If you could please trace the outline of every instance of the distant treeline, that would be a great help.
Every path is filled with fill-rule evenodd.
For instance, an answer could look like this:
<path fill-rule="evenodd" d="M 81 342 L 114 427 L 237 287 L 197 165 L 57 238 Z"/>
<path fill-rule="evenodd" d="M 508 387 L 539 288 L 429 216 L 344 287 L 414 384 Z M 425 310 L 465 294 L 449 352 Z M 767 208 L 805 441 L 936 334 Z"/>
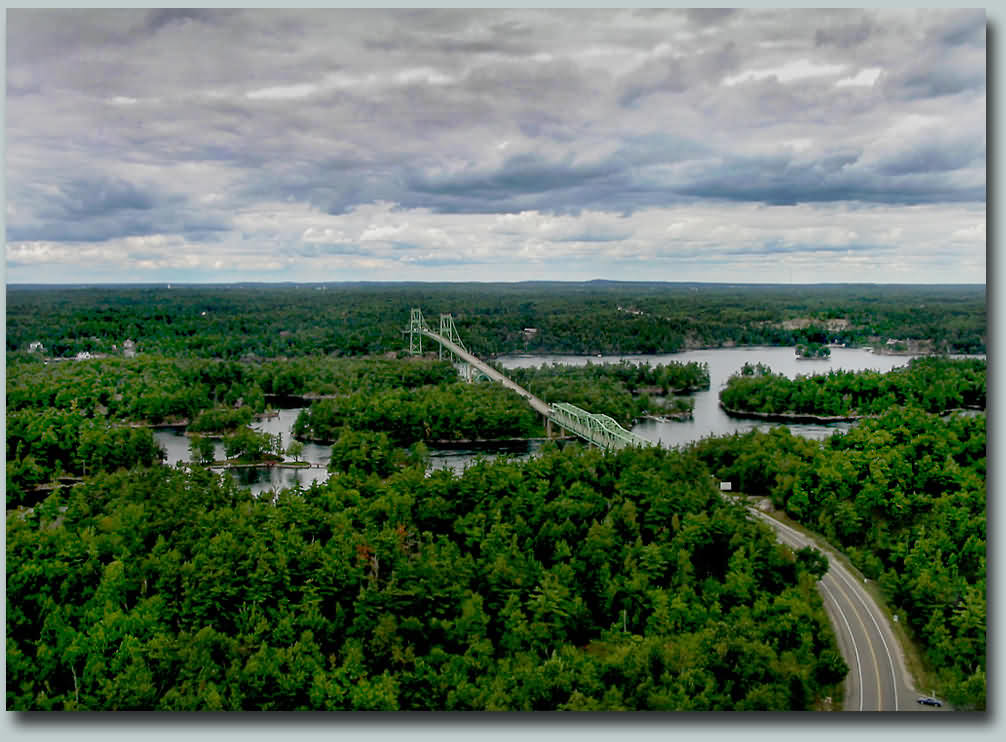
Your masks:
<path fill-rule="evenodd" d="M 7 287 L 7 351 L 19 353 L 40 342 L 52 357 L 69 357 L 81 352 L 120 353 L 127 338 L 135 342 L 140 353 L 232 359 L 313 355 L 360 355 L 398 352 L 407 346 L 406 328 L 411 307 L 420 306 L 435 326 L 438 312 L 451 312 L 468 347 L 483 356 L 515 352 L 609 353 L 652 353 L 728 345 L 863 344 L 918 340 L 927 351 L 985 352 L 986 306 L 985 286 L 744 286 L 591 282 L 580 283 L 239 286 L 152 288 L 135 287 L 22 289 Z"/>

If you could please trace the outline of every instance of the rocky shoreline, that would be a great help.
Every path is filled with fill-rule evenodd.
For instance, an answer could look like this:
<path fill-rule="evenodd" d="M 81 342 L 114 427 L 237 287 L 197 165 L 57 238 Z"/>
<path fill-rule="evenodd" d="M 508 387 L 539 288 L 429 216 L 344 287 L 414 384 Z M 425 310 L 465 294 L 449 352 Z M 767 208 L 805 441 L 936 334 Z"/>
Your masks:
<path fill-rule="evenodd" d="M 721 401 L 720 406 L 731 417 L 762 420 L 770 422 L 775 422 L 809 424 L 823 424 L 845 422 L 853 422 L 861 419 L 864 415 L 826 416 L 803 413 L 767 413 L 736 409 L 727 407 Z"/>

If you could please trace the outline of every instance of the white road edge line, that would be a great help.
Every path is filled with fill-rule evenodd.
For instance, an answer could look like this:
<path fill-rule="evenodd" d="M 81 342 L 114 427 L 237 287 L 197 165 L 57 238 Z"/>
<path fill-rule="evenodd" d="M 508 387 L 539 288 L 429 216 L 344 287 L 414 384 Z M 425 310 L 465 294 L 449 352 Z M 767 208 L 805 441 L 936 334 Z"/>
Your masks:
<path fill-rule="evenodd" d="M 867 605 L 858 591 L 861 587 L 852 584 L 844 574 L 844 568 L 839 564 L 839 568 L 835 570 L 835 574 L 845 582 L 869 615 L 876 628 L 884 646 L 888 657 L 894 691 L 895 711 L 900 711 L 900 706 L 898 701 L 897 686 L 898 680 L 895 672 L 893 660 L 883 632 L 870 609 Z M 758 511 L 752 511 L 763 519 L 767 520 L 797 537 L 801 543 L 806 538 L 798 531 Z"/>
<path fill-rule="evenodd" d="M 890 649 L 884 636 L 884 633 L 873 614 L 857 590 L 858 585 L 853 587 L 846 576 L 841 571 L 837 571 L 837 575 L 848 585 L 853 593 L 867 612 L 875 626 L 881 639 L 888 657 L 894 691 L 895 711 L 900 710 L 897 688 L 898 681 Z"/>
<path fill-rule="evenodd" d="M 863 711 L 864 689 L 862 675 L 862 666 L 857 644 L 846 615 L 835 597 L 823 582 L 819 580 L 820 587 L 827 593 L 829 598 L 834 606 L 838 611 L 846 625 L 847 631 L 855 653 L 859 680 L 858 688 L 860 697 L 859 702 L 859 711 Z"/>

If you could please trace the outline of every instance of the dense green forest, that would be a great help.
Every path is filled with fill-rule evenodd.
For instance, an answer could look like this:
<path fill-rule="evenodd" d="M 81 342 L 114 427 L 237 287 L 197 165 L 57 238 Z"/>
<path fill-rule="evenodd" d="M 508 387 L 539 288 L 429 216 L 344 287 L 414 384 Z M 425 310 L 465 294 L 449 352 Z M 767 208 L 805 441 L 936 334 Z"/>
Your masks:
<path fill-rule="evenodd" d="M 398 353 L 407 343 L 405 332 L 411 307 L 421 307 L 430 319 L 440 312 L 452 312 L 466 344 L 482 356 L 514 352 L 605 353 L 650 353 L 729 345 L 789 345 L 818 343 L 881 344 L 888 340 L 921 341 L 926 350 L 964 353 L 985 351 L 986 303 L 985 286 L 817 286 L 624 283 L 598 281 L 589 283 L 249 285 L 150 287 L 7 287 L 7 351 L 24 353 L 32 343 L 43 343 L 45 355 L 70 358 L 80 352 L 120 353 L 126 340 L 134 340 L 140 353 L 227 359 Z"/>
<path fill-rule="evenodd" d="M 123 421 L 157 423 L 174 420 L 195 420 L 200 413 L 222 407 L 246 407 L 257 413 L 266 408 L 266 395 L 323 395 L 346 394 L 363 389 L 395 389 L 458 382 L 457 372 L 448 362 L 417 358 L 404 359 L 311 357 L 292 360 L 249 362 L 178 358 L 143 355 L 131 359 L 111 358 L 43 363 L 37 356 L 17 356 L 8 360 L 6 385 L 8 410 L 67 408 L 72 404 L 85 415 Z"/>
<path fill-rule="evenodd" d="M 539 437 L 545 434 L 541 417 L 514 392 L 498 385 L 487 383 L 467 384 L 456 380 L 454 383 L 408 389 L 364 390 L 315 403 L 301 412 L 294 426 L 294 435 L 299 439 L 329 442 L 335 440 L 341 428 L 385 432 L 399 445 L 405 446 L 418 441 L 491 439 Z"/>
<path fill-rule="evenodd" d="M 673 392 L 684 393 L 708 389 L 710 384 L 708 364 L 695 362 L 672 362 L 661 364 L 637 363 L 624 361 L 617 363 L 587 363 L 583 365 L 556 364 L 513 368 L 505 371 L 509 377 L 529 390 L 539 381 L 560 379 L 582 383 L 588 383 L 599 380 L 616 382 L 631 394 L 650 392 L 666 395 Z"/>
<path fill-rule="evenodd" d="M 652 366 L 647 363 L 640 364 L 625 361 L 615 364 L 588 364 L 579 366 L 557 364 L 532 367 L 506 369 L 506 375 L 545 402 L 567 402 L 596 413 L 608 415 L 627 428 L 644 414 L 675 413 L 692 409 L 691 401 L 687 399 L 655 399 L 653 395 L 667 395 L 674 392 L 684 393 L 709 388 L 709 374 L 707 364 L 674 362 Z"/>
<path fill-rule="evenodd" d="M 814 584 L 824 561 L 808 549 L 794 555 L 738 506 L 721 499 L 705 467 L 690 454 L 652 449 L 610 453 L 551 445 L 532 461 L 477 463 L 459 477 L 441 470 L 425 477 L 422 465 L 399 466 L 386 477 L 350 466 L 324 484 L 260 499 L 205 470 L 158 467 L 99 475 L 7 520 L 7 709 L 804 709 L 837 692 L 846 672 Z"/>
<path fill-rule="evenodd" d="M 414 388 L 440 384 L 440 399 L 447 405 L 452 394 L 466 394 L 450 363 L 424 359 L 327 358 L 301 359 L 291 363 L 177 359 L 143 355 L 130 359 L 114 358 L 44 363 L 36 357 L 18 357 L 7 365 L 6 502 L 10 506 L 33 501 L 39 488 L 62 476 L 81 476 L 89 472 L 150 464 L 161 456 L 149 428 L 130 426 L 182 421 L 192 433 L 231 434 L 240 458 L 249 458 L 256 451 L 274 456 L 276 446 L 254 444 L 245 425 L 267 406 L 266 394 L 349 394 L 363 389 L 375 394 L 407 394 Z M 521 430 L 536 431 L 534 417 L 519 398 L 497 392 L 478 396 L 478 408 L 501 419 L 510 414 L 515 421 L 506 434 L 519 436 Z M 487 437 L 469 424 L 463 432 L 471 437 Z M 466 437 L 451 429 L 439 437 Z"/>
<path fill-rule="evenodd" d="M 986 632 L 985 416 L 940 412 L 986 405 L 986 361 L 924 358 L 887 374 L 837 372 L 788 380 L 761 366 L 746 366 L 720 394 L 725 407 L 758 413 L 867 416 L 848 432 L 814 442 L 783 429 L 702 440 L 686 451 L 628 450 L 616 454 L 548 443 L 532 461 L 478 461 L 461 475 L 429 470 L 423 441 L 541 436 L 543 422 L 517 395 L 493 384 L 462 384 L 447 361 L 401 357 L 409 306 L 453 312 L 467 344 L 483 356 L 505 352 L 639 352 L 742 343 L 879 343 L 888 338 L 923 339 L 931 350 L 985 351 L 984 287 L 736 287 L 602 284 L 74 289 L 8 291 L 6 488 L 7 516 L 7 708 L 263 708 L 766 709 L 823 708 L 822 698 L 839 696 L 846 671 L 813 584 L 825 564 L 810 550 L 793 554 L 714 489 L 717 477 L 746 494 L 759 495 L 842 550 L 880 588 L 921 648 L 933 686 L 957 708 L 985 708 Z M 548 401 L 562 399 L 627 423 L 660 407 L 654 397 L 709 387 L 708 371 L 698 364 L 621 364 L 510 370 L 512 378 Z M 328 481 L 261 499 L 201 465 L 214 462 L 212 435 L 223 435 L 226 456 L 247 462 L 298 454 L 246 426 L 255 416 L 291 399 L 309 406 L 295 424 L 298 437 L 333 442 Z M 149 425 L 179 421 L 192 432 L 192 465 L 166 467 Z M 110 356 L 84 361 L 55 360 L 86 351 Z M 124 339 L 137 341 L 138 356 L 122 358 Z"/>
<path fill-rule="evenodd" d="M 952 409 L 969 408 L 984 409 L 986 404 L 986 361 L 982 359 L 953 359 L 937 357 L 915 358 L 907 366 L 885 373 L 870 371 L 830 371 L 825 374 L 801 375 L 794 379 L 773 372 L 762 364 L 745 364 L 741 372 L 731 377 L 720 394 L 721 404 L 729 410 L 770 414 L 810 414 L 826 416 L 855 416 L 881 413 L 895 406 L 915 406 L 932 413 L 942 413 Z"/>
<path fill-rule="evenodd" d="M 936 684 L 956 708 L 985 709 L 986 635 L 986 415 L 955 414 L 945 419 L 917 408 L 892 407 L 879 417 L 866 419 L 849 431 L 821 442 L 794 436 L 785 428 L 704 440 L 694 446 L 698 456 L 719 476 L 746 494 L 768 496 L 779 508 L 845 552 L 864 575 L 877 581 L 893 609 L 907 618 L 909 628 L 923 650 Z"/>

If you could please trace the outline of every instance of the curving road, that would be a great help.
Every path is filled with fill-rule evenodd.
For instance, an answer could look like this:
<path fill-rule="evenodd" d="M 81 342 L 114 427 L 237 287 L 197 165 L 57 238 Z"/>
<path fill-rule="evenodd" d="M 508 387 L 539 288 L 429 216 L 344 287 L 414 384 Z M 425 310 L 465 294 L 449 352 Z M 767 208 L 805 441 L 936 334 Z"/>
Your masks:
<path fill-rule="evenodd" d="M 918 711 L 941 710 L 918 704 L 916 700 L 920 694 L 914 688 L 898 642 L 884 614 L 857 578 L 832 554 L 798 531 L 749 506 L 748 511 L 773 528 L 779 541 L 796 549 L 809 545 L 819 549 L 828 558 L 829 570 L 818 583 L 826 609 L 835 629 L 840 650 L 850 669 L 846 679 L 844 709 L 850 711 Z"/>

